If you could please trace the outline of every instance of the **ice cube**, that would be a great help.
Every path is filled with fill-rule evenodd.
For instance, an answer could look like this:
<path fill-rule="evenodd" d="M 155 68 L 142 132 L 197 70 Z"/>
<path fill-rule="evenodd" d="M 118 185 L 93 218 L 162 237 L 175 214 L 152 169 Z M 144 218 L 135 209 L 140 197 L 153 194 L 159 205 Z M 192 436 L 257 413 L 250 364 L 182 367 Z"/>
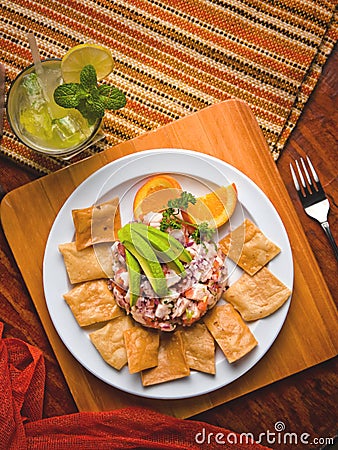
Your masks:
<path fill-rule="evenodd" d="M 38 110 L 46 101 L 43 91 L 43 89 L 40 83 L 39 77 L 37 76 L 35 72 L 33 72 L 24 76 L 22 82 L 22 87 L 25 92 L 25 99 L 24 104 L 25 108 L 29 107 L 30 108 Z"/>
<path fill-rule="evenodd" d="M 41 94 L 42 96 L 42 88 L 40 84 L 39 79 L 35 72 L 33 72 L 29 74 L 24 76 L 22 81 L 22 85 L 26 91 L 28 95 L 32 95 L 30 96 Z"/>
<path fill-rule="evenodd" d="M 20 117 L 20 123 L 22 127 L 28 131 L 31 135 L 35 136 L 40 139 L 50 139 L 52 136 L 52 120 L 50 114 L 49 109 L 46 103 L 41 103 L 39 108 L 31 107 L 25 108 L 21 110 Z"/>
<path fill-rule="evenodd" d="M 67 115 L 63 117 L 53 120 L 52 125 L 53 131 L 61 141 L 70 141 L 75 145 L 81 141 L 86 137 L 81 128 L 81 122 L 77 121 L 75 117 L 71 115 Z"/>

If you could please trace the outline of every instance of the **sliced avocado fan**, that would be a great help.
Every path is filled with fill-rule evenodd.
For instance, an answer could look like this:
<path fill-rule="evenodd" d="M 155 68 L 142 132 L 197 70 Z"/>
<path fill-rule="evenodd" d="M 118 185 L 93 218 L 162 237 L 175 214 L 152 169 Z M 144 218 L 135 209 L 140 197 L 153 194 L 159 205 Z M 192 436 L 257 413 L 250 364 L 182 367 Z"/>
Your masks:
<path fill-rule="evenodd" d="M 149 232 L 148 229 L 144 229 L 138 226 L 138 223 L 131 224 L 133 230 L 140 234 L 140 236 L 150 244 L 153 248 L 157 257 L 160 261 L 165 263 L 181 277 L 185 277 L 186 274 L 184 266 L 178 258 L 179 254 L 177 250 L 172 248 L 169 244 L 168 239 L 157 234 Z"/>
<path fill-rule="evenodd" d="M 168 250 L 175 253 L 174 258 L 187 263 L 191 262 L 192 258 L 190 254 L 186 249 L 179 241 L 169 234 L 160 230 L 157 228 L 150 226 L 144 224 L 139 222 L 136 222 L 131 224 L 135 230 L 144 236 L 152 243 L 156 241 L 152 241 L 154 237 L 158 238 L 156 242 L 162 241 L 158 244 L 161 246 L 160 251 L 165 252 Z"/>
<path fill-rule="evenodd" d="M 161 266 L 154 251 L 147 241 L 141 237 L 138 233 L 132 231 L 131 224 L 127 224 L 117 232 L 120 240 L 125 247 L 133 256 L 138 262 L 156 294 L 162 297 L 168 295 L 168 287 L 166 281 L 166 279 Z"/>
<path fill-rule="evenodd" d="M 131 305 L 135 303 L 139 294 L 139 287 L 141 278 L 140 273 L 141 268 L 148 279 L 154 291 L 161 297 L 168 295 L 168 288 L 165 276 L 162 269 L 161 262 L 165 263 L 183 278 L 186 274 L 183 262 L 189 262 L 193 259 L 190 254 L 181 243 L 169 234 L 150 226 L 136 222 L 127 224 L 118 231 L 118 235 L 119 239 L 126 249 L 126 260 L 130 282 Z"/>

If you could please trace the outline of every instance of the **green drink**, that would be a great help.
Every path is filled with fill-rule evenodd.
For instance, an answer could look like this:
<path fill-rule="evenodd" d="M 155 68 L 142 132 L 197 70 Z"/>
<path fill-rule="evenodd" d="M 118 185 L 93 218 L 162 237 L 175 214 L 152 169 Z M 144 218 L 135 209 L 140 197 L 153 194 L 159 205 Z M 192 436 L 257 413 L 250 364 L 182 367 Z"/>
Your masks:
<path fill-rule="evenodd" d="M 7 116 L 14 133 L 24 144 L 36 151 L 50 155 L 59 156 L 68 156 L 77 153 L 91 144 L 95 138 L 99 139 L 104 136 L 97 133 L 100 127 L 101 119 L 97 119 L 93 125 L 89 125 L 87 121 L 76 108 L 63 108 L 55 103 L 53 95 L 56 88 L 62 84 L 61 67 L 61 60 L 55 59 L 42 61 L 43 72 L 42 76 L 35 73 L 34 66 L 27 67 L 14 81 L 8 94 L 7 107 Z"/>

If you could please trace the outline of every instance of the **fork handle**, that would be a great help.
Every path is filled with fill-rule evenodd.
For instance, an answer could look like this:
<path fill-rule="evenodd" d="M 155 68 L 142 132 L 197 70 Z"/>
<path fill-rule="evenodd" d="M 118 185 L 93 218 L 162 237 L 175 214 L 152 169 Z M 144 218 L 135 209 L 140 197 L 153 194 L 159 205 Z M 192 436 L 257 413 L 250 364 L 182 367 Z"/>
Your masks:
<path fill-rule="evenodd" d="M 336 260 L 338 261 L 338 248 L 333 236 L 330 229 L 329 224 L 326 220 L 325 222 L 321 223 L 321 225 L 325 233 L 326 234 L 333 249 Z"/>

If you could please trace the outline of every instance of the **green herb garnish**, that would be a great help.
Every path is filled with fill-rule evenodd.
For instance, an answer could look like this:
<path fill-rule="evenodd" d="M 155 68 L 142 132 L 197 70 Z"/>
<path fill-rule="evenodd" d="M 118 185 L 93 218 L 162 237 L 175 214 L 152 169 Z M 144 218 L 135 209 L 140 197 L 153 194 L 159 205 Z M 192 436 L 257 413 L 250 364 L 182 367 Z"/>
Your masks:
<path fill-rule="evenodd" d="M 202 240 L 210 241 L 215 233 L 215 229 L 209 227 L 207 222 L 205 222 L 198 224 L 194 224 L 195 228 L 195 230 L 191 235 L 194 240 L 197 244 L 201 244 Z"/>
<path fill-rule="evenodd" d="M 160 225 L 160 230 L 165 232 L 168 228 L 175 229 L 181 229 L 183 225 L 186 225 L 195 228 L 191 236 L 194 241 L 199 244 L 204 240 L 211 240 L 215 232 L 215 229 L 210 227 L 207 222 L 203 222 L 199 224 L 187 222 L 183 220 L 179 217 L 181 211 L 186 211 L 190 203 L 195 204 L 198 200 L 190 193 L 184 191 L 178 198 L 168 201 L 168 207 L 162 213 L 162 219 Z"/>
<path fill-rule="evenodd" d="M 173 199 L 168 201 L 168 207 L 171 208 L 175 208 L 181 210 L 186 210 L 190 204 L 188 203 L 195 204 L 197 200 L 194 196 L 194 195 L 185 191 L 183 192 L 182 192 L 179 198 Z"/>
<path fill-rule="evenodd" d="M 104 84 L 98 86 L 97 81 L 96 69 L 91 65 L 87 65 L 81 70 L 80 79 L 80 83 L 66 83 L 57 87 L 54 92 L 54 99 L 57 104 L 65 108 L 75 108 L 81 113 L 83 117 L 87 119 L 90 125 L 94 124 L 96 120 L 103 117 L 106 109 L 115 110 L 121 109 L 125 106 L 126 102 L 125 94 L 116 87 Z"/>

